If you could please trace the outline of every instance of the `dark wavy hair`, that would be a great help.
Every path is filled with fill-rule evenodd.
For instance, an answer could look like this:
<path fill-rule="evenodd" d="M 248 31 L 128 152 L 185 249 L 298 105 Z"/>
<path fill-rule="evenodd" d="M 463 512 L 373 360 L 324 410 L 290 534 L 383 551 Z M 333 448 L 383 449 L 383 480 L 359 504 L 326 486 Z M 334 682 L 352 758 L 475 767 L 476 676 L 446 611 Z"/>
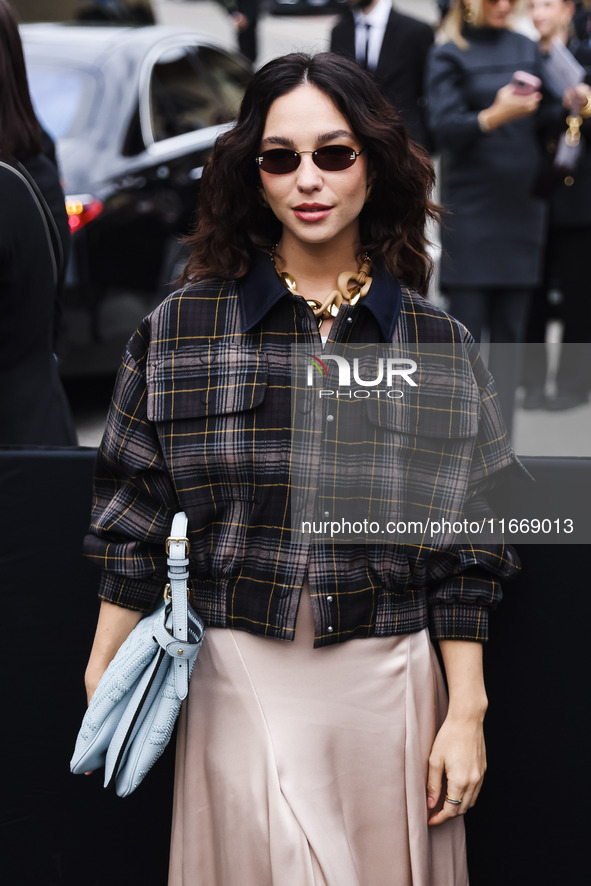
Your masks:
<path fill-rule="evenodd" d="M 24 161 L 41 152 L 40 127 L 33 109 L 29 91 L 23 51 L 15 15 L 7 0 L 0 0 L 0 156 Z"/>
<path fill-rule="evenodd" d="M 410 140 L 399 115 L 384 97 L 372 79 L 354 61 L 326 52 L 311 56 L 297 52 L 272 60 L 256 73 L 246 90 L 236 125 L 218 139 L 203 172 L 196 229 L 186 240 L 193 249 L 182 279 L 186 282 L 205 277 L 241 277 L 249 268 L 249 252 L 254 248 L 270 250 L 281 238 L 281 225 L 270 209 L 263 205 L 257 190 L 260 180 L 255 158 L 259 150 L 268 111 L 274 100 L 309 82 L 327 95 L 347 120 L 367 155 L 368 173 L 373 179 L 371 198 L 360 214 L 360 257 L 365 252 L 405 283 L 423 293 L 427 291 L 433 264 L 426 250 L 425 224 L 428 218 L 438 218 L 441 210 L 430 199 L 434 181 L 433 167 L 425 151 Z"/>

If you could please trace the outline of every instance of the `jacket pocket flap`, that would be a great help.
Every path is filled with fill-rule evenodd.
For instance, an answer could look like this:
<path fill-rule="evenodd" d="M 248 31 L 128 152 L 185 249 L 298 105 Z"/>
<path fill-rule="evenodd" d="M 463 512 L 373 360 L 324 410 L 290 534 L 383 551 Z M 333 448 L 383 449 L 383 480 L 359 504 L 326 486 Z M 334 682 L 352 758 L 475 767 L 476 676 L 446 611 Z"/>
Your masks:
<path fill-rule="evenodd" d="M 464 373 L 439 373 L 431 371 L 421 373 L 416 387 L 404 387 L 403 391 L 390 393 L 403 395 L 399 397 L 369 397 L 365 402 L 368 418 L 373 424 L 399 433 L 434 438 L 464 438 L 477 437 L 480 403 L 479 391 L 475 379 Z"/>
<path fill-rule="evenodd" d="M 148 388 L 147 417 L 154 421 L 170 421 L 176 419 L 235 413 L 253 409 L 263 401 L 267 384 L 268 367 L 266 355 L 260 351 L 229 344 L 196 345 L 178 349 L 150 363 L 147 370 Z"/>

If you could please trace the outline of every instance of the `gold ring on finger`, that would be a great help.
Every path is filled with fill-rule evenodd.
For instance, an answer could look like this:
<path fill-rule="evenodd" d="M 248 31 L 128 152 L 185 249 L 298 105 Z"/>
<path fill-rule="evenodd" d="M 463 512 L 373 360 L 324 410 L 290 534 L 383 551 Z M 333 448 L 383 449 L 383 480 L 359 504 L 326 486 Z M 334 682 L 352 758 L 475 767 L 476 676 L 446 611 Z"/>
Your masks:
<path fill-rule="evenodd" d="M 461 805 L 462 801 L 461 799 L 456 799 L 452 798 L 447 795 L 445 797 L 445 801 L 453 805 Z"/>

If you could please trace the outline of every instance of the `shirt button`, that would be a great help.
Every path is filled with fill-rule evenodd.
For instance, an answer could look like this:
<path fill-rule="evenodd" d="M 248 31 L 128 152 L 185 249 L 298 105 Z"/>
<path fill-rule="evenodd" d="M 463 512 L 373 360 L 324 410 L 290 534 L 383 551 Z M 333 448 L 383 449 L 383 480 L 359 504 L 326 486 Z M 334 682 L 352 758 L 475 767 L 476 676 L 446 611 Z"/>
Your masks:
<path fill-rule="evenodd" d="M 334 420 L 334 416 L 332 415 L 328 415 L 327 417 L 327 421 L 332 422 Z"/>
<path fill-rule="evenodd" d="M 333 597 L 331 596 L 329 596 L 326 598 L 329 603 L 333 601 Z"/>
<path fill-rule="evenodd" d="M 325 511 L 324 514 L 324 515 L 327 519 L 330 515 L 330 512 L 329 511 Z"/>
<path fill-rule="evenodd" d="M 328 626 L 327 630 L 330 634 L 331 633 L 333 632 L 333 628 L 332 626 Z"/>

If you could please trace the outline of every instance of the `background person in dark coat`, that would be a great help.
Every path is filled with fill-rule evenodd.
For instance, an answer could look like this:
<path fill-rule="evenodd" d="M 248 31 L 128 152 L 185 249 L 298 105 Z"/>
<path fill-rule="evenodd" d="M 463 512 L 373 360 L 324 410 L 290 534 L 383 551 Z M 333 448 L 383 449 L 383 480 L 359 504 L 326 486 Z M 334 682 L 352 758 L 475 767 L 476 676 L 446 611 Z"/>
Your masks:
<path fill-rule="evenodd" d="M 252 62 L 256 61 L 258 50 L 257 30 L 259 14 L 259 0 L 218 0 L 228 13 L 237 32 L 238 46 L 241 53 Z"/>
<path fill-rule="evenodd" d="M 542 77 L 542 59 L 536 43 L 508 29 L 507 23 L 514 4 L 508 0 L 460 0 L 444 21 L 443 33 L 449 40 L 433 49 L 429 59 L 427 85 L 429 122 L 441 155 L 441 201 L 450 214 L 442 229 L 441 289 L 450 297 L 450 312 L 463 322 L 478 341 L 487 327 L 491 342 L 522 343 L 531 291 L 539 283 L 542 267 L 546 217 L 545 203 L 530 196 L 531 187 L 541 159 L 536 116 L 543 94 L 516 95 L 510 82 L 517 69 Z M 510 348 L 496 361 L 491 353 L 491 364 L 509 427 L 512 419 L 515 381 L 518 370 L 517 348 Z"/>
<path fill-rule="evenodd" d="M 331 34 L 331 51 L 356 60 L 370 71 L 386 97 L 401 115 L 413 139 L 423 145 L 428 147 L 428 136 L 425 117 L 424 98 L 424 78 L 426 59 L 434 38 L 432 27 L 427 24 L 400 13 L 392 8 L 391 0 L 348 0 L 349 9 L 344 12 Z M 365 48 L 369 39 L 368 63 L 365 65 Z"/>
<path fill-rule="evenodd" d="M 549 197 L 550 214 L 543 282 L 534 292 L 527 330 L 527 341 L 533 343 L 545 342 L 547 323 L 552 313 L 548 298 L 550 289 L 556 286 L 561 292 L 560 318 L 562 322 L 562 342 L 568 345 L 591 341 L 591 300 L 589 296 L 589 271 L 582 257 L 591 254 L 591 119 L 584 120 L 581 130 L 585 148 L 575 175 L 557 177 L 552 168 L 557 143 L 566 128 L 566 109 L 554 126 L 550 126 L 545 134 L 546 157 L 539 183 L 541 191 Z M 547 370 L 546 349 L 539 346 L 527 347 L 523 379 L 526 389 L 523 408 L 568 409 L 586 403 L 591 385 L 591 374 L 585 358 L 590 349 L 568 347 L 562 350 L 556 377 L 556 392 L 548 397 L 545 390 Z M 553 39 L 563 40 L 577 61 L 586 69 L 588 81 L 591 74 L 591 49 L 587 42 L 568 36 L 568 28 L 576 7 L 570 0 L 530 0 L 528 7 L 533 22 L 540 34 L 540 46 L 544 59 L 551 57 Z M 581 95 L 581 106 L 591 91 L 585 83 L 576 88 Z"/>
<path fill-rule="evenodd" d="M 67 243 L 67 222 L 63 197 L 56 167 L 41 151 L 41 131 L 31 105 L 21 44 L 16 21 L 7 0 L 0 0 L 0 195 L 0 335 L 0 444 L 75 445 L 76 435 L 54 355 L 54 334 L 57 293 L 65 258 L 62 251 Z"/>
<path fill-rule="evenodd" d="M 587 46 L 591 46 L 591 0 L 576 0 L 575 4 L 576 10 L 573 19 L 574 32 L 578 39 Z"/>

